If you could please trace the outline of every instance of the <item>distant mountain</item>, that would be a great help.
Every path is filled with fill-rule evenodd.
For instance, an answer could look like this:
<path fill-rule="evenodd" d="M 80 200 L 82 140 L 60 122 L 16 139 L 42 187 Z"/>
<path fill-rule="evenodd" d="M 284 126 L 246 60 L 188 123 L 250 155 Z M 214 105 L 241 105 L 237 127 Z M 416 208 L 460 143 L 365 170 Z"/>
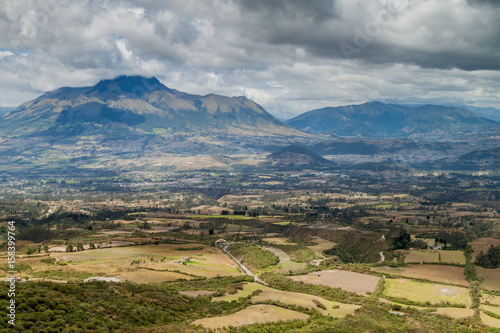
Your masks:
<path fill-rule="evenodd" d="M 14 107 L 0 107 L 0 116 L 1 116 L 5 114 L 14 109 Z"/>
<path fill-rule="evenodd" d="M 481 116 L 497 122 L 500 122 L 500 109 L 498 109 L 491 107 L 484 108 L 480 107 L 477 107 L 466 105 L 461 106 Z"/>
<path fill-rule="evenodd" d="M 500 124 L 496 122 L 477 115 L 469 110 L 459 107 L 449 107 L 433 105 L 426 105 L 418 107 L 411 107 L 393 104 L 385 104 L 378 102 L 370 102 L 365 104 L 336 107 L 330 107 L 309 111 L 290 120 L 286 121 L 287 124 L 298 129 L 312 133 L 331 134 L 348 137 L 399 138 L 410 138 L 441 139 L 466 133 L 471 133 L 488 130 L 496 131 L 500 130 Z"/>
<path fill-rule="evenodd" d="M 269 162 L 270 166 L 281 169 L 286 169 L 319 168 L 332 165 L 332 163 L 311 150 L 300 146 L 292 145 L 283 148 L 267 156 L 267 161 Z"/>
<path fill-rule="evenodd" d="M 223 152 L 240 148 L 288 142 L 313 137 L 288 126 L 275 118 L 259 105 L 244 97 L 229 97 L 212 94 L 202 96 L 185 93 L 167 87 L 155 78 L 146 78 L 138 76 L 121 76 L 115 79 L 101 81 L 94 86 L 75 88 L 65 87 L 46 93 L 34 100 L 23 104 L 2 117 L 0 124 L 0 131 L 15 138 L 46 141 L 49 145 L 74 144 L 85 138 L 89 139 L 97 150 L 104 147 L 113 151 L 140 151 L 162 147 L 175 151 L 206 152 L 210 148 L 218 148 Z"/>

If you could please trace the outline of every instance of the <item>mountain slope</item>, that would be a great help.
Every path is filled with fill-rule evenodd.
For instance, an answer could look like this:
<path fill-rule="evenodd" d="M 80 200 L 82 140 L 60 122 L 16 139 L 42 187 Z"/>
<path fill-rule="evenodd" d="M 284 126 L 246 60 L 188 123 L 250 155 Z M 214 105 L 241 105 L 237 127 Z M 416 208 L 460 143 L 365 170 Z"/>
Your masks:
<path fill-rule="evenodd" d="M 463 106 L 463 107 L 481 116 L 497 122 L 500 122 L 500 110 L 492 107 L 482 108 L 484 107 L 477 107 L 466 105 Z"/>
<path fill-rule="evenodd" d="M 444 137 L 461 133 L 471 133 L 484 130 L 499 130 L 500 123 L 479 116 L 464 108 L 427 105 L 416 107 L 410 107 L 393 104 L 385 104 L 377 102 L 370 102 L 364 104 L 339 107 L 330 107 L 309 111 L 290 120 L 286 121 L 287 124 L 301 130 L 313 133 L 328 133 L 343 136 L 376 137 L 426 138 L 440 139 Z"/>
<path fill-rule="evenodd" d="M 0 107 L 0 117 L 5 114 L 12 110 L 13 109 L 15 108 L 9 107 Z"/>
<path fill-rule="evenodd" d="M 168 129 L 173 132 L 195 128 L 230 128 L 231 126 L 243 128 L 261 125 L 261 130 L 271 133 L 279 133 L 288 128 L 254 102 L 243 97 L 228 97 L 210 94 L 205 96 L 192 95 L 167 88 L 155 78 L 131 77 L 122 76 L 112 80 L 104 80 L 92 87 L 72 88 L 62 88 L 49 92 L 34 100 L 23 104 L 3 117 L 5 126 L 16 127 L 28 133 L 38 132 L 42 129 L 60 130 L 64 126 L 81 126 L 87 124 L 104 124 L 115 123 L 115 125 L 131 126 L 149 132 L 156 128 Z"/>
<path fill-rule="evenodd" d="M 92 138 L 94 144 L 116 148 L 116 142 L 120 142 L 120 152 L 153 149 L 163 146 L 175 147 L 176 150 L 191 152 L 194 145 L 200 145 L 199 149 L 204 152 L 209 146 L 235 148 L 245 146 L 259 146 L 279 142 L 285 143 L 299 139 L 311 140 L 312 136 L 293 129 L 275 118 L 260 106 L 244 97 L 229 97 L 211 94 L 203 96 L 193 95 L 168 88 L 155 78 L 146 78 L 138 76 L 121 76 L 115 79 L 101 81 L 94 86 L 74 88 L 64 87 L 44 94 L 35 100 L 27 102 L 3 116 L 0 123 L 0 130 L 5 135 L 23 140 L 28 137 L 53 144 L 73 144 L 80 141 L 82 137 Z"/>

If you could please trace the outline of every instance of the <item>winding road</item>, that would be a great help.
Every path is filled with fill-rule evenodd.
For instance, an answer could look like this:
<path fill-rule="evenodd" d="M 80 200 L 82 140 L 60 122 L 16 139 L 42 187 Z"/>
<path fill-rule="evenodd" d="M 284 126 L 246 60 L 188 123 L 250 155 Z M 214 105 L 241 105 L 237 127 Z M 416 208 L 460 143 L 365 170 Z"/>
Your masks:
<path fill-rule="evenodd" d="M 229 252 L 228 247 L 228 246 L 232 244 L 227 243 L 226 245 L 222 246 L 219 247 L 226 253 L 234 260 L 235 260 L 246 274 L 253 277 L 255 282 L 257 282 L 267 286 L 268 284 L 261 280 L 247 268 L 236 258 Z"/>

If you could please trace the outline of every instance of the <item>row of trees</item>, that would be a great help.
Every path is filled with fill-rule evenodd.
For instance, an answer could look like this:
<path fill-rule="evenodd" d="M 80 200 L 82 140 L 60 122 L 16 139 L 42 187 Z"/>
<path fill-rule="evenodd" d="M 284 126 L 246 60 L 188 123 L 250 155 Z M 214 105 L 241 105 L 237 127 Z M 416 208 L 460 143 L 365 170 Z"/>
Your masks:
<path fill-rule="evenodd" d="M 72 243 L 70 241 L 66 246 L 66 252 L 72 252 L 74 251 L 74 247 Z M 83 244 L 80 242 L 78 242 L 76 246 L 76 251 L 83 251 L 84 249 Z M 89 245 L 89 249 L 95 249 L 96 247 L 96 245 L 92 242 L 90 242 Z"/>

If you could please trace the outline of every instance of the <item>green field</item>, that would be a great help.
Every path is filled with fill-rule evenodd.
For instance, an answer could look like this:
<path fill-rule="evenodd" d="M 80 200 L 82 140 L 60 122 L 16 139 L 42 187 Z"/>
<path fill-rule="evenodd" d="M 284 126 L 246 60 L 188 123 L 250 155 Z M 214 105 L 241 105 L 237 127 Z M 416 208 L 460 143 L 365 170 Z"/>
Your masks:
<path fill-rule="evenodd" d="M 434 304 L 448 303 L 455 304 L 462 304 L 469 307 L 471 302 L 469 296 L 469 290 L 465 288 L 429 283 L 418 282 L 405 279 L 385 279 L 385 286 L 384 295 L 392 297 L 400 298 L 415 302 L 424 303 L 430 306 Z"/>
<path fill-rule="evenodd" d="M 462 251 L 456 251 L 434 250 L 412 250 L 408 255 L 405 260 L 406 263 L 445 263 L 452 264 L 465 265 L 465 257 Z"/>

